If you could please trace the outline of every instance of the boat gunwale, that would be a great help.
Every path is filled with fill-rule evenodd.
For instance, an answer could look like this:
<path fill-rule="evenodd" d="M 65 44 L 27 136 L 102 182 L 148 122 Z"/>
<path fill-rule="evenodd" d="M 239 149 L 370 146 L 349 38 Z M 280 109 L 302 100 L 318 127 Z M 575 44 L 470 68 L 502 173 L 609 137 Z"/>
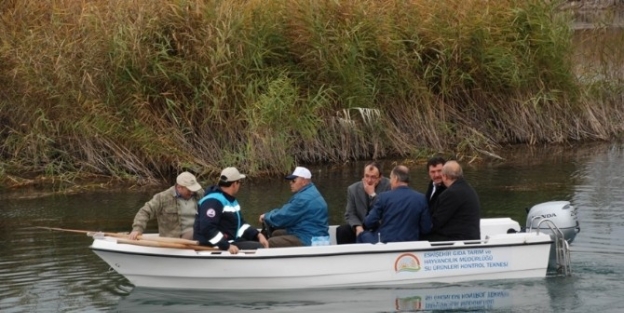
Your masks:
<path fill-rule="evenodd" d="M 98 251 L 122 254 L 166 258 L 199 259 L 224 259 L 247 260 L 272 259 L 282 259 L 318 257 L 328 257 L 352 255 L 378 254 L 399 253 L 413 253 L 433 251 L 448 250 L 484 249 L 491 248 L 542 245 L 550 245 L 555 241 L 551 240 L 532 242 L 525 242 L 498 244 L 476 244 L 472 243 L 459 245 L 452 244 L 436 246 L 415 248 L 407 248 L 390 250 L 357 251 L 335 252 L 331 252 L 312 254 L 296 254 L 274 255 L 260 255 L 253 253 L 248 253 L 237 255 L 223 254 L 227 251 L 216 251 L 212 254 L 181 255 L 177 254 L 149 253 L 93 247 L 93 244 L 89 248 L 94 251 Z"/>

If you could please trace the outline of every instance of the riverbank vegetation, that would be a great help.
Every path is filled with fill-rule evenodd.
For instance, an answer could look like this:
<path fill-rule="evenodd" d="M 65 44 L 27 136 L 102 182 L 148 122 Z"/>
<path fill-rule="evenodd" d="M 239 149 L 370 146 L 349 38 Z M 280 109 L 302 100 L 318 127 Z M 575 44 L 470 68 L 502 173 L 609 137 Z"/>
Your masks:
<path fill-rule="evenodd" d="M 63 181 L 88 176 L 155 182 L 182 170 L 192 170 L 205 180 L 225 166 L 234 165 L 252 175 L 284 173 L 299 163 L 337 162 L 392 157 L 419 158 L 439 151 L 469 158 L 494 155 L 502 145 L 521 143 L 531 144 L 610 139 L 623 131 L 621 80 L 581 82 L 575 74 L 570 15 L 561 12 L 556 1 L 469 0 L 455 1 L 415 0 L 411 1 L 299 0 L 72 1 L 4 0 L 0 4 L 0 174 L 4 186 L 22 184 L 35 176 L 61 177 Z"/>

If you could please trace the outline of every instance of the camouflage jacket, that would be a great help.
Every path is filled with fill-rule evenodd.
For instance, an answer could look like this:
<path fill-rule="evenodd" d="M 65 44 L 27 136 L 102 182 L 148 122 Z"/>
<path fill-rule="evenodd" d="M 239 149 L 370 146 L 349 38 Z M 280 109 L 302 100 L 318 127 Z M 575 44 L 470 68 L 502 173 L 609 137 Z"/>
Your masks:
<path fill-rule="evenodd" d="M 193 230 L 193 222 L 189 225 L 181 225 L 181 220 L 187 220 L 194 221 L 197 210 L 197 202 L 204 196 L 204 191 L 200 189 L 189 201 L 194 201 L 194 208 L 193 212 L 181 212 L 182 207 L 179 201 L 188 201 L 176 196 L 175 185 L 168 189 L 153 196 L 151 200 L 145 203 L 145 205 L 139 209 L 134 219 L 132 227 L 134 231 L 144 232 L 149 220 L 157 219 L 159 234 L 162 237 L 172 237 L 179 238 L 185 230 Z M 192 214 L 192 218 L 181 219 L 181 215 L 188 217 Z"/>

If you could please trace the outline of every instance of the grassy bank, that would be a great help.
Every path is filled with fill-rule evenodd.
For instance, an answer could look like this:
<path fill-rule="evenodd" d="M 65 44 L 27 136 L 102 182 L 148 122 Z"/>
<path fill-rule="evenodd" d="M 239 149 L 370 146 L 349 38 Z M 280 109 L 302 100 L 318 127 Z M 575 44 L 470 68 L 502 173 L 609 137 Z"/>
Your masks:
<path fill-rule="evenodd" d="M 284 173 L 298 163 L 333 162 L 394 156 L 420 158 L 438 150 L 463 156 L 483 156 L 508 143 L 554 143 L 611 138 L 622 132 L 621 101 L 588 101 L 586 87 L 578 82 L 573 72 L 571 37 L 568 18 L 556 10 L 557 4 L 539 0 L 461 1 L 414 0 L 410 1 L 198 0 L 176 1 L 73 1 L 4 0 L 0 4 L 0 174 L 5 183 L 24 173 L 71 178 L 89 175 L 156 181 L 184 168 L 208 177 L 224 166 L 235 165 L 249 174 Z"/>

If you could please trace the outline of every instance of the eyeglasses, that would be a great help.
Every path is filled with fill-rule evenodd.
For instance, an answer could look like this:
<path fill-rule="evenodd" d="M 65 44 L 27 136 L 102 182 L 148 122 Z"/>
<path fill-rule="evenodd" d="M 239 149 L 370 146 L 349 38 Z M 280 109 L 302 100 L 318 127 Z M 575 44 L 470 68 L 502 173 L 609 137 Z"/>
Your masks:
<path fill-rule="evenodd" d="M 289 183 L 292 184 L 296 182 L 297 178 L 290 180 Z"/>

